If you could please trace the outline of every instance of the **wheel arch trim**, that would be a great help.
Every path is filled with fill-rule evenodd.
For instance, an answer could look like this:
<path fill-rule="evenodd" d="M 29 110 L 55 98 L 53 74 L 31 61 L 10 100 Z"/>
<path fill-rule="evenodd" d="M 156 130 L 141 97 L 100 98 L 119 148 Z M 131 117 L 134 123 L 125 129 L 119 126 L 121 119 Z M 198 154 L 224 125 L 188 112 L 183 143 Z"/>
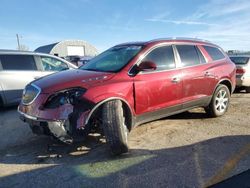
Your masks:
<path fill-rule="evenodd" d="M 131 115 L 132 116 L 133 116 L 132 109 L 128 102 L 124 99 L 120 97 L 112 97 L 108 98 L 99 102 L 92 108 L 87 117 L 85 121 L 85 125 L 87 125 L 88 124 L 90 119 L 94 113 L 100 106 L 109 101 L 114 100 L 120 100 L 126 104 L 128 108 Z"/>
<path fill-rule="evenodd" d="M 219 81 L 216 86 L 213 92 L 214 94 L 214 92 L 218 86 L 220 84 L 225 81 L 228 81 L 230 83 L 230 87 L 232 88 L 228 88 L 231 94 L 232 94 L 235 88 L 230 80 L 230 79 L 225 78 L 220 80 Z M 226 84 L 226 86 L 227 86 L 227 85 Z"/>

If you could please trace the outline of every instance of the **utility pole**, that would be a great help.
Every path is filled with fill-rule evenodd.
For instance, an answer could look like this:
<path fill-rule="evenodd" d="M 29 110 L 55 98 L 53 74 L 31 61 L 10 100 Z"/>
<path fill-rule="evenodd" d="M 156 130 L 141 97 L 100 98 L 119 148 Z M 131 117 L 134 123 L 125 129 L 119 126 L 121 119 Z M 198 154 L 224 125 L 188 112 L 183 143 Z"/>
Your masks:
<path fill-rule="evenodd" d="M 20 35 L 16 34 L 18 47 L 18 50 L 20 50 L 20 45 L 19 36 Z"/>

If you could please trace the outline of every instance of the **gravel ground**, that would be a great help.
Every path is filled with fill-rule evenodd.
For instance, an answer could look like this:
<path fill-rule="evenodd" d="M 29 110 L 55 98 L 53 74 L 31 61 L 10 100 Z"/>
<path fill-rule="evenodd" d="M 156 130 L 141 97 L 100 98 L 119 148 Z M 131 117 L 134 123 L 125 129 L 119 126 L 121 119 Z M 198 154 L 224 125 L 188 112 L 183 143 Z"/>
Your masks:
<path fill-rule="evenodd" d="M 105 187 L 206 187 L 214 184 L 240 173 L 250 169 L 250 94 L 240 93 L 232 95 L 231 105 L 229 110 L 225 116 L 218 118 L 208 118 L 202 109 L 197 109 L 164 119 L 145 124 L 133 129 L 129 137 L 130 153 L 119 157 L 111 157 L 104 140 L 96 135 L 90 135 L 84 143 L 80 143 L 69 146 L 63 145 L 47 137 L 36 136 L 31 133 L 28 126 L 20 121 L 15 108 L 8 108 L 0 111 L 0 187 Z"/>

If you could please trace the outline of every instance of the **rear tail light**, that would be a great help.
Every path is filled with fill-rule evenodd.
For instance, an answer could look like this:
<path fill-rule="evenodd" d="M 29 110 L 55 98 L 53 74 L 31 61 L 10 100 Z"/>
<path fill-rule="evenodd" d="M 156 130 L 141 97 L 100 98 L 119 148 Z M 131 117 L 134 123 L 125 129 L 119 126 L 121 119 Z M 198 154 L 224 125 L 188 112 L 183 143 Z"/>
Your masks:
<path fill-rule="evenodd" d="M 236 74 L 243 74 L 247 71 L 245 69 L 239 68 L 237 69 L 236 70 Z"/>

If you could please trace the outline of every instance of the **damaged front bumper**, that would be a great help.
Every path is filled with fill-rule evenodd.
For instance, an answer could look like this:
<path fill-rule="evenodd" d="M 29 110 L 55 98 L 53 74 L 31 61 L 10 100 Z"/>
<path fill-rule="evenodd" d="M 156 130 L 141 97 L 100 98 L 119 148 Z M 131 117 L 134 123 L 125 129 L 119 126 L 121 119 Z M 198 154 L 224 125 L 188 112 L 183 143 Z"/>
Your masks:
<path fill-rule="evenodd" d="M 31 104 L 25 105 L 21 103 L 18 107 L 18 111 L 20 115 L 20 119 L 29 124 L 31 129 L 33 133 L 40 135 L 52 135 L 62 141 L 66 143 L 72 143 L 75 136 L 79 136 L 85 129 L 91 114 L 91 109 L 93 108 L 94 104 L 85 101 L 81 101 L 75 105 L 68 103 L 62 105 L 56 108 L 44 108 L 42 104 L 46 101 L 48 97 L 44 94 L 40 94 L 35 101 Z"/>

